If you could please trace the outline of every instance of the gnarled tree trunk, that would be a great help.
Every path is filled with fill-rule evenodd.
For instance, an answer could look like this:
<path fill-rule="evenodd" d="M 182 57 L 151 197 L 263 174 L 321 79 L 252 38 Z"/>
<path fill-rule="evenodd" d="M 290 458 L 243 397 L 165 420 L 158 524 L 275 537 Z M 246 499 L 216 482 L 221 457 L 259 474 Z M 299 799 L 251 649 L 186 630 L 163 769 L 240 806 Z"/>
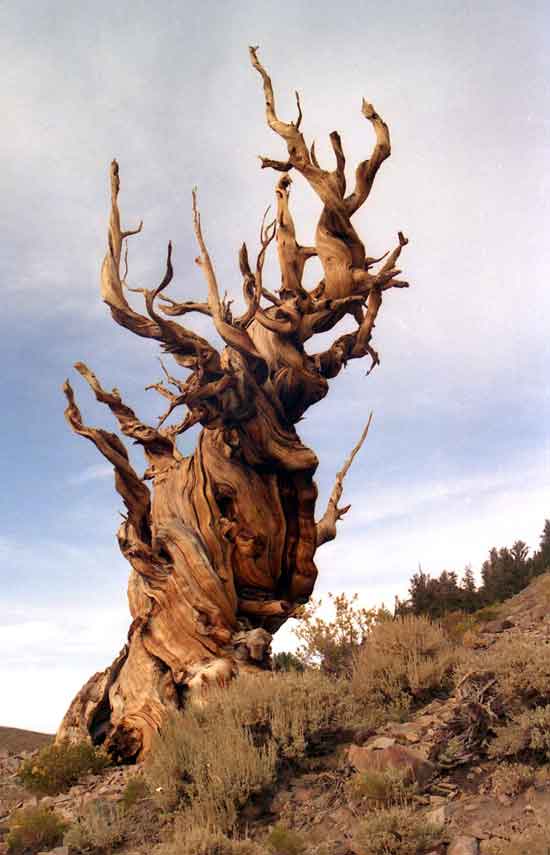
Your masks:
<path fill-rule="evenodd" d="M 368 197 L 377 169 L 390 152 L 389 130 L 369 103 L 363 102 L 363 114 L 375 128 L 376 142 L 371 158 L 358 165 L 354 190 L 346 196 L 345 161 L 339 134 L 330 134 L 337 165 L 333 172 L 323 170 L 300 132 L 301 108 L 296 123 L 286 124 L 277 118 L 271 80 L 251 47 L 251 63 L 262 77 L 268 125 L 287 143 L 287 161 L 262 160 L 262 165 L 284 173 L 276 185 L 276 220 L 261 227 L 259 255 L 253 272 L 245 244 L 239 254 L 246 310 L 237 318 L 220 296 L 193 193 L 193 218 L 208 295 L 205 303 L 179 303 L 162 295 L 173 275 L 170 243 L 164 279 L 155 290 L 142 290 L 147 314 L 136 313 L 127 300 L 125 240 L 142 229 L 122 231 L 118 206 L 119 178 L 117 162 L 111 165 L 112 200 L 107 253 L 102 267 L 102 295 L 115 321 L 138 335 L 158 340 L 188 377 L 173 377 L 163 365 L 166 380 L 151 386 L 169 401 L 168 409 L 155 428 L 142 423 L 114 389 L 108 393 L 85 364 L 75 365 L 99 401 L 107 405 L 117 419 L 122 433 L 142 446 L 148 465 L 143 477 L 137 474 L 118 435 L 84 425 L 68 380 L 64 388 L 68 401 L 66 417 L 75 432 L 90 439 L 114 467 L 115 485 L 128 511 L 118 532 L 119 547 L 131 566 L 128 593 L 132 622 L 125 647 L 107 670 L 91 677 L 73 701 L 61 725 L 57 738 L 89 736 L 120 758 L 133 759 L 145 753 L 167 710 L 181 708 L 187 695 L 226 682 L 242 671 L 270 668 L 270 637 L 296 609 L 310 598 L 316 578 L 315 550 L 336 535 L 336 522 L 349 508 L 339 508 L 344 476 L 366 435 L 368 427 L 338 476 L 324 516 L 315 523 L 317 457 L 300 440 L 294 426 L 307 409 L 327 394 L 329 381 L 352 359 L 370 355 L 373 368 L 380 360 L 370 341 L 385 289 L 407 286 L 394 265 L 406 241 L 402 236 L 376 273 L 370 269 L 383 259 L 370 259 L 350 219 Z M 313 248 L 299 245 L 289 207 L 290 170 L 300 173 L 316 192 L 323 205 Z M 209 316 L 226 346 L 221 354 L 206 340 L 172 319 L 196 311 Z M 337 339 L 328 350 L 311 355 L 304 346 L 315 334 L 332 329 L 348 313 L 356 319 L 357 330 Z M 282 283 L 276 294 L 264 287 L 262 275 L 265 254 L 271 241 L 276 240 Z M 203 426 L 195 453 L 186 458 L 177 450 L 176 437 L 196 422 Z M 301 285 L 305 262 L 318 255 L 325 275 L 313 292 Z M 182 405 L 188 410 L 183 420 L 168 425 L 166 421 Z"/>

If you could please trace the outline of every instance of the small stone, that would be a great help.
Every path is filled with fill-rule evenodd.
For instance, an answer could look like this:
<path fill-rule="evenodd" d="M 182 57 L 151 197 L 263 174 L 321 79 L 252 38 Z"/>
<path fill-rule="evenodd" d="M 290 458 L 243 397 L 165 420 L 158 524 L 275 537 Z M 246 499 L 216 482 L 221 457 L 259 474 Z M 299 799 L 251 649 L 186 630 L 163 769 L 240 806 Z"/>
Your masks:
<path fill-rule="evenodd" d="M 469 836 L 461 836 L 454 839 L 451 843 L 447 851 L 447 855 L 479 855 L 479 844 L 477 839 Z"/>
<path fill-rule="evenodd" d="M 47 851 L 43 851 L 38 853 L 38 855 L 69 855 L 69 850 L 68 846 L 62 846 L 54 849 L 51 849 Z"/>
<path fill-rule="evenodd" d="M 449 811 L 448 806 L 445 804 L 429 811 L 426 815 L 426 818 L 428 822 L 434 825 L 443 825 L 447 822 L 448 818 Z"/>

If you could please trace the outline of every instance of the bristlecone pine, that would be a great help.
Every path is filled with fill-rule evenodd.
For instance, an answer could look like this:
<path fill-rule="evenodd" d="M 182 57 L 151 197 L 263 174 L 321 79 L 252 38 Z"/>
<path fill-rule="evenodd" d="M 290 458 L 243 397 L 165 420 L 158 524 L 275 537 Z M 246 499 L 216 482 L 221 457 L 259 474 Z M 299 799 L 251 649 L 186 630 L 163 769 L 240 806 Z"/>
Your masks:
<path fill-rule="evenodd" d="M 125 240 L 142 229 L 122 230 L 118 205 L 119 171 L 116 161 L 110 166 L 111 206 L 107 251 L 101 271 L 101 291 L 115 321 L 135 334 L 157 340 L 188 376 L 173 376 L 163 365 L 165 380 L 150 386 L 168 400 L 168 409 L 155 428 L 142 423 L 116 390 L 108 391 L 82 362 L 74 366 L 89 384 L 97 400 L 107 405 L 118 421 L 122 433 L 142 446 L 148 464 L 144 476 L 137 474 L 118 435 L 84 425 L 69 382 L 63 385 L 68 404 L 65 414 L 74 432 L 91 440 L 114 467 L 115 485 L 127 509 L 118 533 L 119 547 L 131 566 L 128 593 L 132 621 L 125 647 L 108 669 L 91 677 L 74 699 L 60 727 L 58 738 L 90 737 L 118 758 L 133 759 L 145 754 L 165 712 L 181 707 L 188 695 L 228 681 L 239 672 L 269 668 L 271 635 L 311 596 L 317 573 L 314 561 L 315 549 L 336 536 L 336 522 L 349 508 L 339 506 L 345 475 L 366 434 L 368 427 L 337 477 L 325 514 L 315 522 L 317 456 L 300 441 L 294 426 L 308 408 L 327 395 L 329 380 L 339 374 L 349 360 L 369 356 L 373 367 L 380 361 L 370 342 L 385 290 L 407 287 L 395 266 L 406 240 L 400 232 L 397 247 L 380 259 L 370 258 L 350 219 L 368 198 L 377 170 L 390 154 L 389 128 L 370 104 L 363 100 L 362 113 L 374 129 L 376 142 L 370 158 L 357 165 L 354 190 L 346 195 L 345 158 L 338 132 L 330 133 L 337 168 L 327 172 L 318 163 L 313 145 L 308 149 L 300 129 L 302 114 L 297 95 L 298 119 L 288 124 L 277 117 L 271 81 L 254 48 L 250 48 L 251 64 L 262 78 L 267 124 L 287 145 L 287 160 L 262 159 L 262 167 L 282 173 L 275 187 L 276 219 L 261 226 L 261 247 L 253 271 L 245 244 L 238 253 L 246 311 L 238 318 L 222 298 L 202 231 L 196 196 L 193 192 L 193 220 L 207 292 L 206 302 L 176 302 L 163 295 L 174 274 L 169 243 L 165 275 L 158 288 L 141 290 L 147 314 L 135 312 L 127 300 Z M 299 245 L 289 207 L 290 171 L 301 173 L 323 204 L 313 246 Z M 174 320 L 193 311 L 208 316 L 226 346 L 221 354 L 205 339 Z M 347 314 L 358 326 L 320 353 L 307 344 L 315 334 L 329 331 Z M 271 242 L 276 241 L 281 280 L 278 291 L 267 290 L 261 277 L 266 253 Z M 198 422 L 202 428 L 195 453 L 186 458 L 177 450 L 177 436 Z M 317 255 L 325 275 L 311 292 L 301 284 L 305 263 Z M 188 410 L 182 421 L 165 420 L 182 405 Z"/>

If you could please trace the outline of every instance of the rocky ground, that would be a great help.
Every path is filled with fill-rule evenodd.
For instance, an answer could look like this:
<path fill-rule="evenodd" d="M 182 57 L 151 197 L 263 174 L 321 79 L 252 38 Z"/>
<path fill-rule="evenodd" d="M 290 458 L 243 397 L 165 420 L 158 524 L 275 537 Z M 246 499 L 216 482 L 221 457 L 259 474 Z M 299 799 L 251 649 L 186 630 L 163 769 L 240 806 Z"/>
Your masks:
<path fill-rule="evenodd" d="M 452 734 L 464 732 L 464 716 L 471 716 L 470 738 L 475 733 L 477 705 L 483 706 L 486 687 L 472 687 L 465 678 L 450 698 L 432 701 L 407 722 L 389 723 L 374 732 L 357 730 L 341 737 L 340 744 L 327 746 L 326 754 L 313 758 L 299 773 L 284 774 L 276 792 L 256 803 L 249 803 L 242 814 L 243 826 L 252 837 L 261 836 L 269 826 L 279 823 L 301 834 L 310 846 L 319 844 L 319 851 L 342 855 L 354 854 L 353 832 L 367 809 L 360 799 L 350 798 L 349 781 L 355 771 L 393 768 L 406 770 L 418 787 L 412 807 L 445 829 L 433 855 L 478 855 L 493 853 L 495 842 L 509 840 L 522 831 L 541 826 L 550 815 L 550 776 L 546 766 L 537 766 L 529 787 L 514 795 L 495 786 L 497 763 L 472 749 L 475 737 L 466 742 L 455 739 Z M 550 644 L 550 612 L 548 604 L 549 577 L 542 577 L 526 590 L 504 604 L 497 620 L 486 623 L 469 640 L 472 656 L 481 655 L 502 638 L 535 640 L 540 645 Z M 90 775 L 65 794 L 41 799 L 40 804 L 53 808 L 68 821 L 75 820 L 86 803 L 96 800 L 119 802 L 129 779 L 139 774 L 137 767 L 108 768 L 98 775 Z M 18 765 L 30 753 L 5 749 L 0 750 L 0 854 L 8 851 L 5 841 L 10 813 L 16 808 L 39 802 L 23 790 L 17 780 Z M 130 855 L 155 851 L 155 840 L 140 839 L 118 850 Z M 150 799 L 143 797 L 141 813 L 145 816 Z M 54 851 L 68 855 L 66 847 Z M 171 822 L 165 816 L 160 825 Z M 159 831 L 159 815 L 154 818 Z"/>

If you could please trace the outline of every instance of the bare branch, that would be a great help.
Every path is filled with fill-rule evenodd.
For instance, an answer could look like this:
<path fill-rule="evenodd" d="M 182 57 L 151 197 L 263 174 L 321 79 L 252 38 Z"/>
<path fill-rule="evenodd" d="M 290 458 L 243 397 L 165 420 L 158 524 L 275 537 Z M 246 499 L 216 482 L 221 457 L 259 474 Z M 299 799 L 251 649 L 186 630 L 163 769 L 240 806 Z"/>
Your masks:
<path fill-rule="evenodd" d="M 117 435 L 98 428 L 92 428 L 84 425 L 80 411 L 75 401 L 73 390 L 68 380 L 64 382 L 63 391 L 67 399 L 68 404 L 65 410 L 65 417 L 74 432 L 90 440 L 113 466 L 115 471 L 115 484 L 117 491 L 122 498 L 128 511 L 128 518 L 136 530 L 144 536 L 148 528 L 150 511 L 150 492 L 130 464 L 127 450 Z"/>
<path fill-rule="evenodd" d="M 299 129 L 301 124 L 302 118 L 302 112 L 299 93 L 296 90 L 295 94 L 298 112 L 298 117 L 296 123 L 295 121 L 295 126 L 298 130 Z"/>
<path fill-rule="evenodd" d="M 182 366 L 194 368 L 197 362 L 197 354 L 200 353 L 203 361 L 207 353 L 211 369 L 220 371 L 219 354 L 205 339 L 172 321 L 163 321 L 162 326 L 157 322 L 134 311 L 127 302 L 123 292 L 123 284 L 120 277 L 121 254 L 123 237 L 139 231 L 138 230 L 123 232 L 120 226 L 120 215 L 118 205 L 118 197 L 120 186 L 118 163 L 114 160 L 111 165 L 110 173 L 111 191 L 111 205 L 108 250 L 103 262 L 101 274 L 101 291 L 103 300 L 107 303 L 116 322 L 140 336 L 155 339 L 163 343 L 167 349 Z"/>
<path fill-rule="evenodd" d="M 354 190 L 345 200 L 346 206 L 349 216 L 353 215 L 366 200 L 370 192 L 376 175 L 381 165 L 391 154 L 391 146 L 388 126 L 381 118 L 370 103 L 363 99 L 362 106 L 362 113 L 371 123 L 374 129 L 376 137 L 376 143 L 370 158 L 360 163 L 356 170 L 356 182 Z"/>
<path fill-rule="evenodd" d="M 317 547 L 336 538 L 337 530 L 336 524 L 350 509 L 350 505 L 341 508 L 337 505 L 342 496 L 344 479 L 352 464 L 355 457 L 361 448 L 368 434 L 372 419 L 372 412 L 358 442 L 345 462 L 342 468 L 337 474 L 334 486 L 329 499 L 325 513 L 321 519 L 317 524 Z"/>
<path fill-rule="evenodd" d="M 117 420 L 123 433 L 131 438 L 138 444 L 142 445 L 148 458 L 157 465 L 166 457 L 171 461 L 175 459 L 181 459 L 181 455 L 176 448 L 172 437 L 140 422 L 132 409 L 123 403 L 117 388 L 109 392 L 104 390 L 95 374 L 83 362 L 76 362 L 75 368 L 89 385 L 98 401 L 107 405 Z"/>
<path fill-rule="evenodd" d="M 267 366 L 262 356 L 256 349 L 247 331 L 234 326 L 226 321 L 223 304 L 220 298 L 218 286 L 214 270 L 202 232 L 200 217 L 197 205 L 196 191 L 194 188 L 192 195 L 193 222 L 196 237 L 201 253 L 196 262 L 203 271 L 208 286 L 208 303 L 216 329 L 224 341 L 245 357 L 258 382 L 264 382 L 267 376 Z"/>

